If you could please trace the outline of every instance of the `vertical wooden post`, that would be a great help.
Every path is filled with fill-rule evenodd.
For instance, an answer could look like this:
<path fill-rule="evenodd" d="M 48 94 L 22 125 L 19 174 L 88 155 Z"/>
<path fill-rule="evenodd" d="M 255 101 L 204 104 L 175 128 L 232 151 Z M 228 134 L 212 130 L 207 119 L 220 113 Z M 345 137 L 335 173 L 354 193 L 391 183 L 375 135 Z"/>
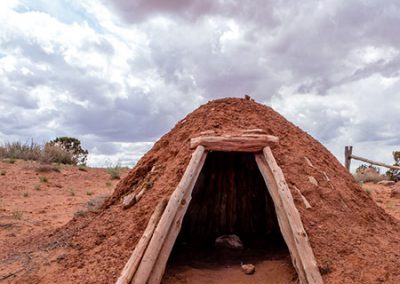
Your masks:
<path fill-rule="evenodd" d="M 353 146 L 345 146 L 345 165 L 346 169 L 350 172 L 351 159 Z"/>
<path fill-rule="evenodd" d="M 300 215 L 294 203 L 293 198 L 287 184 L 283 173 L 281 169 L 278 165 L 269 147 L 265 147 L 262 153 L 255 154 L 257 164 L 262 175 L 266 183 L 269 192 L 273 200 L 278 221 L 282 235 L 287 245 L 291 255 L 293 264 L 298 274 L 300 284 L 322 284 L 324 283 L 322 278 L 306 232 L 303 226 Z"/>
<path fill-rule="evenodd" d="M 175 218 L 177 214 L 179 214 L 178 210 L 182 211 L 182 215 L 177 215 L 183 218 L 185 211 L 186 213 L 187 206 L 179 206 L 183 203 L 188 205 L 188 200 L 183 199 L 186 196 L 191 196 L 193 188 L 203 166 L 207 153 L 203 146 L 199 145 L 193 153 L 190 161 L 177 187 L 171 196 L 167 205 L 154 232 L 131 283 L 134 284 L 143 284 L 147 283 L 150 275 L 168 236 L 170 229 L 174 224 L 174 220 L 180 224 L 181 219 L 177 220 Z M 167 258 L 162 258 L 166 265 Z M 165 267 L 164 262 L 162 264 L 164 269 Z M 178 231 L 179 233 L 180 226 L 178 226 Z M 172 244 L 168 241 L 168 245 Z M 177 235 L 172 235 L 176 238 Z"/>
<path fill-rule="evenodd" d="M 121 274 L 116 283 L 117 284 L 126 284 L 130 283 L 132 278 L 136 271 L 139 265 L 145 251 L 148 245 L 156 227 L 166 206 L 168 201 L 167 199 L 163 199 L 156 207 L 141 238 L 135 248 L 133 252 L 121 273 Z"/>

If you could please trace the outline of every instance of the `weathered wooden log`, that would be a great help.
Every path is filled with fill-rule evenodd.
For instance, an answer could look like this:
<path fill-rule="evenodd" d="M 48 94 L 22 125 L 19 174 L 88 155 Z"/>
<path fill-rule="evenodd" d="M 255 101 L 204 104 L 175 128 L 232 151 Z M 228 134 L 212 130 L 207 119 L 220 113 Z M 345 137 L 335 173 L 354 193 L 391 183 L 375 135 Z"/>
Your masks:
<path fill-rule="evenodd" d="M 379 162 L 373 161 L 368 159 L 353 155 L 350 155 L 350 158 L 353 159 L 359 160 L 367 163 L 371 164 L 388 168 L 396 170 L 400 170 L 400 166 L 394 166 Z"/>
<path fill-rule="evenodd" d="M 312 249 L 309 243 L 308 237 L 305 231 L 298 211 L 294 203 L 293 198 L 285 180 L 282 170 L 277 164 L 270 148 L 266 146 L 263 151 L 263 155 L 256 153 L 256 161 L 265 180 L 270 194 L 273 199 L 276 210 L 277 216 L 281 231 L 291 254 L 293 264 L 299 276 L 300 283 L 305 284 L 319 284 L 323 283 Z"/>
<path fill-rule="evenodd" d="M 122 271 L 120 276 L 115 284 L 129 284 L 131 281 L 133 276 L 136 271 L 144 253 L 149 243 L 155 229 L 167 204 L 168 199 L 164 199 L 160 202 L 159 202 L 155 209 L 141 238 L 135 248 L 128 261 L 124 267 Z"/>
<path fill-rule="evenodd" d="M 255 152 L 262 151 L 263 148 L 271 144 L 278 143 L 280 138 L 274 136 L 262 134 L 245 134 L 243 135 L 234 135 L 212 136 L 201 136 L 191 139 L 190 148 L 195 148 L 199 145 L 204 146 L 206 150 L 213 151 L 236 152 Z"/>
<path fill-rule="evenodd" d="M 167 263 L 177 237 L 180 231 L 182 225 L 183 219 L 186 213 L 192 197 L 192 190 L 187 190 L 180 204 L 167 236 L 161 249 L 152 271 L 146 284 L 159 284 L 161 281 L 164 274 Z M 193 188 L 196 182 L 197 177 L 192 179 L 189 188 Z M 205 158 L 206 160 L 206 155 L 203 155 L 200 164 L 204 164 Z"/>
<path fill-rule="evenodd" d="M 135 275 L 132 281 L 135 284 L 142 284 L 147 283 L 152 270 L 167 236 L 176 215 L 179 207 L 186 193 L 192 191 L 195 182 L 202 168 L 205 158 L 207 154 L 204 147 L 200 145 L 196 149 L 193 154 L 188 166 L 181 180 L 176 189 L 171 196 L 167 206 L 156 228 Z"/>
<path fill-rule="evenodd" d="M 351 146 L 345 146 L 345 166 L 348 171 L 350 171 L 351 160 L 352 152 L 353 147 Z"/>

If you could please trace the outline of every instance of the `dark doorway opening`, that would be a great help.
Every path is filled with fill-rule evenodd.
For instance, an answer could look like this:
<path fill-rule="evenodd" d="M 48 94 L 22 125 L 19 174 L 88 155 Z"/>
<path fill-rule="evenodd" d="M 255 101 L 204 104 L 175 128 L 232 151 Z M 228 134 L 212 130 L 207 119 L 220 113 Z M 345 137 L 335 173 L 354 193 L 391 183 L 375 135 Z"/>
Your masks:
<path fill-rule="evenodd" d="M 273 202 L 269 194 L 264 180 L 255 161 L 253 153 L 210 152 L 208 156 L 194 188 L 190 205 L 184 219 L 178 242 L 182 242 L 191 246 L 205 248 L 213 247 L 216 238 L 222 235 L 236 234 L 240 237 L 245 247 L 252 247 L 260 245 L 260 241 L 265 243 L 281 245 L 281 235 L 276 216 Z"/>
<path fill-rule="evenodd" d="M 251 263 L 255 264 L 267 261 L 283 261 L 288 268 L 289 274 L 295 273 L 290 261 L 290 257 L 288 249 L 280 231 L 273 202 L 263 178 L 256 163 L 254 153 L 222 152 L 209 152 L 206 161 L 194 187 L 190 204 L 183 220 L 182 227 L 167 265 L 166 277 L 174 277 L 177 268 L 182 266 L 200 269 L 218 268 L 236 266 L 240 268 L 241 263 Z M 240 250 L 220 249 L 215 247 L 215 241 L 219 236 L 235 234 L 241 239 L 244 248 Z M 172 282 L 181 283 L 174 278 Z"/>

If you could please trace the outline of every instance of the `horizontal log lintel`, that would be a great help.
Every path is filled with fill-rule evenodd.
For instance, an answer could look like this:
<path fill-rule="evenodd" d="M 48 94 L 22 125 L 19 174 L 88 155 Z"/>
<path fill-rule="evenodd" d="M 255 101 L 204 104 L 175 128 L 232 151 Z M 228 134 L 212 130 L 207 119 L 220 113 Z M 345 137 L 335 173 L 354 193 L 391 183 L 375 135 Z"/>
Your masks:
<path fill-rule="evenodd" d="M 201 136 L 191 139 L 190 148 L 193 149 L 200 145 L 204 146 L 206 150 L 211 151 L 238 152 L 255 152 L 262 151 L 263 148 L 279 142 L 279 138 L 275 136 L 263 134 L 252 134 L 233 135 L 209 136 Z"/>

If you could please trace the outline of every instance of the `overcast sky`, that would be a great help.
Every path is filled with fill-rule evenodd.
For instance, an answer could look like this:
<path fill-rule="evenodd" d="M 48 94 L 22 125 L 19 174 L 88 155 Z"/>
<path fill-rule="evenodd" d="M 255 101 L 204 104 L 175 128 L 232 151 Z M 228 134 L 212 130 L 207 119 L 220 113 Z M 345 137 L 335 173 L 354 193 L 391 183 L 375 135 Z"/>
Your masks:
<path fill-rule="evenodd" d="M 355 154 L 386 162 L 392 162 L 391 151 L 400 149 L 400 1 L 396 0 L 263 1 L 259 0 L 107 0 L 69 0 L 26 1 L 0 0 L 0 141 L 26 141 L 32 138 L 39 143 L 60 136 L 73 136 L 79 138 L 90 153 L 88 164 L 102 166 L 118 163 L 132 165 L 163 134 L 173 127 L 176 122 L 189 112 L 211 99 L 249 94 L 257 101 L 269 105 L 319 140 L 342 161 L 345 144 L 353 145 Z"/>

